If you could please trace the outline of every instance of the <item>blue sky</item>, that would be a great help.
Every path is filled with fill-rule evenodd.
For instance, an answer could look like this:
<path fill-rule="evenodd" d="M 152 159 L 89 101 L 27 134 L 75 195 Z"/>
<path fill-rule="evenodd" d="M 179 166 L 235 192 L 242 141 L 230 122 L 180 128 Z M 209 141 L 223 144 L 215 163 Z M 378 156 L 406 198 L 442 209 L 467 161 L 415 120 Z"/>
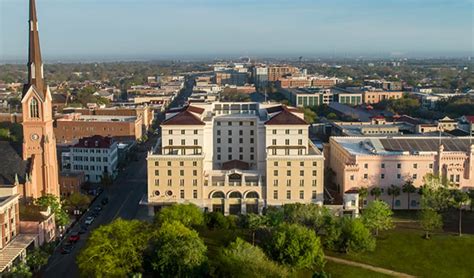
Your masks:
<path fill-rule="evenodd" d="M 287 55 L 327 55 L 380 54 L 401 53 L 405 55 L 427 54 L 432 55 L 466 55 L 473 52 L 473 0 L 230 0 L 37 0 L 40 32 L 43 54 L 48 59 L 85 57 L 158 57 L 186 55 L 218 56 L 227 54 L 256 56 Z M 0 60 L 26 57 L 27 32 L 28 0 L 0 0 Z"/>

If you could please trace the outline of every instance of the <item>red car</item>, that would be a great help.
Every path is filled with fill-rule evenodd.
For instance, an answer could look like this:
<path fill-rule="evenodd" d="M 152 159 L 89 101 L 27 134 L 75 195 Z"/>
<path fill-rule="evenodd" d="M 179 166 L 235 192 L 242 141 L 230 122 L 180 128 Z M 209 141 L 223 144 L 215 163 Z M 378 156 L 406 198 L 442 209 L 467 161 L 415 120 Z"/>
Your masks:
<path fill-rule="evenodd" d="M 75 243 L 80 240 L 80 236 L 78 232 L 73 232 L 69 237 L 69 241 L 73 243 Z"/>

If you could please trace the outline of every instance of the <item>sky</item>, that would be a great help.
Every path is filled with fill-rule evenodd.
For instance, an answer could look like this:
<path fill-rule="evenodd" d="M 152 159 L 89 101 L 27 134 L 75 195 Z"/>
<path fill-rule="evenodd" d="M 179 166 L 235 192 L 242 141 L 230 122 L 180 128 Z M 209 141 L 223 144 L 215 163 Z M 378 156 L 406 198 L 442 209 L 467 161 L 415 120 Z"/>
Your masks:
<path fill-rule="evenodd" d="M 356 55 L 403 55 L 462 56 L 472 55 L 474 42 L 473 0 L 36 0 L 43 57 L 47 59 L 144 58 L 155 58 L 195 56 L 217 57 L 225 55 L 270 57 L 274 55 L 302 56 L 323 55 L 339 56 Z M 23 59 L 27 54 L 28 24 L 28 0 L 0 0 L 0 60 Z"/>

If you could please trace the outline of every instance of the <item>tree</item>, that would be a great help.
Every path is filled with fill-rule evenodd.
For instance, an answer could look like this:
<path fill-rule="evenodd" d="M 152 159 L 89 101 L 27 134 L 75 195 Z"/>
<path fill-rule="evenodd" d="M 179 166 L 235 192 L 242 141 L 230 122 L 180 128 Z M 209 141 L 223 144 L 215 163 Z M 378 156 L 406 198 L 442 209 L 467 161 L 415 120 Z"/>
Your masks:
<path fill-rule="evenodd" d="M 337 113 L 336 115 L 334 112 L 330 112 L 332 113 L 327 114 L 327 119 L 331 120 L 335 120 L 338 119 Z"/>
<path fill-rule="evenodd" d="M 163 208 L 155 217 L 155 221 L 159 226 L 166 222 L 178 221 L 187 227 L 193 227 L 200 226 L 204 224 L 204 217 L 203 213 L 200 208 L 193 204 L 175 204 L 171 206 Z"/>
<path fill-rule="evenodd" d="M 381 196 L 382 192 L 381 188 L 379 187 L 373 187 L 370 191 L 370 195 L 374 197 L 375 197 L 376 201 Z"/>
<path fill-rule="evenodd" d="M 87 208 L 90 202 L 90 200 L 89 196 L 86 195 L 78 192 L 75 192 L 66 198 L 66 203 L 70 206 L 76 208 L 84 209 Z"/>
<path fill-rule="evenodd" d="M 99 277 L 124 276 L 141 270 L 143 258 L 142 255 L 147 246 L 152 233 L 146 224 L 137 220 L 123 220 L 119 218 L 108 225 L 104 225 L 99 227 L 93 231 L 87 241 L 85 248 L 81 250 L 77 258 L 77 264 L 82 275 L 86 277 Z"/>
<path fill-rule="evenodd" d="M 35 248 L 34 250 L 27 254 L 26 262 L 27 264 L 34 273 L 38 272 L 41 268 L 43 266 L 47 264 L 49 256 L 49 254 L 39 248 Z"/>
<path fill-rule="evenodd" d="M 55 214 L 55 222 L 60 226 L 64 226 L 68 224 L 70 220 L 69 217 L 61 205 L 59 198 L 51 194 L 47 194 L 35 200 L 34 204 L 45 208 L 50 208 L 51 212 Z"/>
<path fill-rule="evenodd" d="M 229 229 L 229 222 L 227 218 L 220 212 L 211 212 L 205 214 L 205 222 L 208 228 L 213 229 Z"/>
<path fill-rule="evenodd" d="M 420 223 L 422 228 L 425 232 L 425 239 L 429 239 L 430 238 L 430 234 L 434 231 L 441 228 L 443 224 L 442 217 L 441 215 L 437 213 L 434 209 L 429 208 L 425 208 L 420 211 Z"/>
<path fill-rule="evenodd" d="M 5 275 L 5 277 L 18 278 L 28 278 L 32 277 L 32 274 L 30 268 L 26 263 L 22 262 L 20 262 L 12 268 L 10 272 Z"/>
<path fill-rule="evenodd" d="M 431 208 L 438 211 L 447 209 L 450 205 L 450 201 L 452 197 L 449 188 L 451 186 L 447 180 L 434 175 L 427 175 L 424 179 L 424 185 L 420 188 L 421 200 L 421 208 Z"/>
<path fill-rule="evenodd" d="M 394 208 L 394 204 L 395 198 L 399 196 L 401 192 L 400 187 L 397 186 L 392 184 L 389 188 L 388 187 L 387 194 L 390 196 L 392 196 L 392 201 L 391 205 L 393 211 Z"/>
<path fill-rule="evenodd" d="M 384 230 L 392 229 L 394 226 L 392 219 L 393 212 L 390 208 L 387 203 L 382 201 L 376 200 L 369 204 L 363 212 L 362 216 L 362 220 L 365 226 L 374 232 L 375 236 L 378 236 L 379 231 Z"/>
<path fill-rule="evenodd" d="M 310 123 L 310 124 L 314 122 L 317 117 L 316 113 L 308 107 L 305 107 L 304 110 L 304 118 L 306 122 Z"/>
<path fill-rule="evenodd" d="M 207 249 L 203 241 L 199 237 L 197 232 L 188 228 L 178 221 L 164 222 L 159 230 L 156 239 L 152 244 L 153 253 L 151 257 L 151 263 L 153 270 L 158 272 L 161 277 L 182 277 L 199 276 L 199 273 L 202 272 L 207 263 L 206 253 Z"/>
<path fill-rule="evenodd" d="M 267 246 L 268 252 L 273 259 L 286 266 L 296 269 L 302 269 L 304 268 L 311 269 L 324 266 L 324 255 L 320 240 L 316 235 L 314 231 L 297 224 L 282 224 L 273 231 L 270 242 Z"/>
<path fill-rule="evenodd" d="M 469 201 L 469 194 L 458 189 L 454 189 L 456 190 L 451 190 L 452 198 L 452 203 L 455 208 L 458 209 L 459 213 L 458 221 L 458 228 L 459 236 L 463 235 L 462 234 L 462 210 L 464 205 Z"/>
<path fill-rule="evenodd" d="M 229 246 L 221 251 L 216 264 L 216 276 L 221 277 L 243 278 L 248 277 L 288 277 L 289 275 L 288 270 L 284 267 L 270 260 L 260 248 L 252 245 L 245 241 L 237 237 L 236 241 L 232 242 Z"/>
<path fill-rule="evenodd" d="M 360 219 L 342 218 L 341 221 L 341 233 L 338 245 L 341 250 L 346 253 L 356 252 L 374 251 L 376 244 L 375 238 L 372 236 L 370 231 L 364 224 Z"/>
<path fill-rule="evenodd" d="M 408 210 L 410 210 L 411 206 L 411 202 L 410 198 L 411 194 L 416 192 L 416 189 L 414 185 L 413 186 L 413 181 L 409 180 L 402 185 L 402 191 L 407 194 Z"/>
<path fill-rule="evenodd" d="M 252 244 L 255 245 L 255 234 L 257 230 L 265 226 L 267 221 L 267 220 L 264 216 L 252 213 L 250 213 L 246 215 L 246 225 L 248 229 L 252 232 Z"/>
<path fill-rule="evenodd" d="M 283 215 L 286 223 L 294 223 L 299 224 L 318 231 L 322 225 L 323 221 L 323 216 L 328 213 L 330 213 L 328 209 L 316 204 L 307 204 L 296 203 L 292 204 L 285 204 L 283 207 Z"/>
<path fill-rule="evenodd" d="M 367 187 L 362 187 L 358 189 L 359 199 L 359 208 L 360 210 L 363 206 L 363 201 L 366 200 L 367 197 L 369 192 L 368 191 Z"/>

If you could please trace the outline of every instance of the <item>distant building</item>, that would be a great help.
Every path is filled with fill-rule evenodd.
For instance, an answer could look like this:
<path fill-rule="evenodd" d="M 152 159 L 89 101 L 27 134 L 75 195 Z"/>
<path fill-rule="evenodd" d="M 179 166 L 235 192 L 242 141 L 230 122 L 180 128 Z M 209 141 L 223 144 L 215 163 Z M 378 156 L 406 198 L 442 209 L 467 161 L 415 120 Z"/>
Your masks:
<path fill-rule="evenodd" d="M 69 171 L 61 171 L 59 177 L 60 188 L 61 196 L 68 196 L 72 194 L 73 193 L 80 193 L 81 191 L 81 187 L 86 181 L 85 177 L 84 172 L 80 171 L 73 171 L 67 170 Z M 71 162 L 68 163 L 71 164 Z"/>
<path fill-rule="evenodd" d="M 290 88 L 286 89 L 280 89 L 279 92 L 285 96 L 289 101 L 293 105 L 299 107 L 316 106 L 324 104 L 328 104 L 334 101 L 334 95 L 330 89 L 306 88 Z"/>
<path fill-rule="evenodd" d="M 253 68 L 253 73 L 254 83 L 257 88 L 257 89 L 266 88 L 268 84 L 268 69 L 267 67 L 257 66 Z"/>
<path fill-rule="evenodd" d="M 106 136 L 113 137 L 120 140 L 136 140 L 142 138 L 143 134 L 143 119 L 135 116 L 115 116 L 93 115 L 83 115 L 76 113 L 66 115 L 62 118 L 56 120 L 56 126 L 54 130 L 56 137 L 57 143 L 72 143 L 82 138 L 89 137 L 95 135 Z"/>
<path fill-rule="evenodd" d="M 91 137 L 79 139 L 79 142 L 70 148 L 71 158 L 72 156 L 70 170 L 77 172 L 79 171 L 84 172 L 85 180 L 91 182 L 96 183 L 100 182 L 104 175 L 109 176 L 112 180 L 117 176 L 118 155 L 118 145 L 111 137 L 93 136 Z"/>
<path fill-rule="evenodd" d="M 299 73 L 301 71 L 297 68 L 292 66 L 269 66 L 268 68 L 267 66 L 268 76 L 268 82 L 274 82 L 285 76 Z"/>

